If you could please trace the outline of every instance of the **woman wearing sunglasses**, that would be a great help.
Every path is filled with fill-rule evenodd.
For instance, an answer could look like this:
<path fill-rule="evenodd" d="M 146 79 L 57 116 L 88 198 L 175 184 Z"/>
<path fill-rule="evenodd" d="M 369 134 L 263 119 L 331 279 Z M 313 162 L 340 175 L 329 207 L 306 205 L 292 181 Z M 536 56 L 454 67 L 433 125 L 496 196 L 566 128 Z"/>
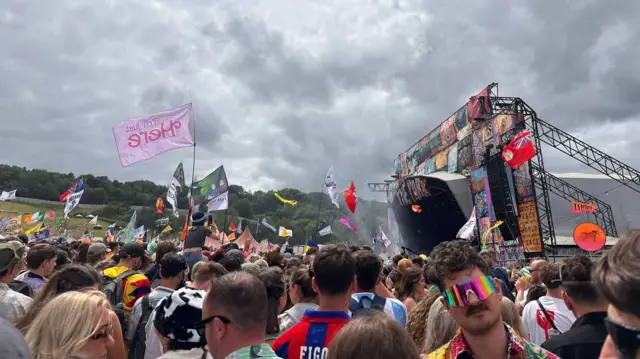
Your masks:
<path fill-rule="evenodd" d="M 34 359 L 57 359 L 64 358 L 107 359 L 107 347 L 113 345 L 114 341 L 112 336 L 113 330 L 109 303 L 103 294 L 98 291 L 72 292 L 59 295 L 46 304 L 30 325 L 25 337 Z"/>

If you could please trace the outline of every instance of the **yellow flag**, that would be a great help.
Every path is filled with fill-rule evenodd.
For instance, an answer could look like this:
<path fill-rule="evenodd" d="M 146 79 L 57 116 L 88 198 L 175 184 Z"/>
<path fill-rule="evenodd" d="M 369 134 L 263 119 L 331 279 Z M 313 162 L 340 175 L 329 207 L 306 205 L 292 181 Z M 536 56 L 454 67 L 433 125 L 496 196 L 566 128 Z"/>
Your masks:
<path fill-rule="evenodd" d="M 172 229 L 171 225 L 167 225 L 161 232 L 161 234 L 163 234 L 168 233 L 172 231 Z"/>
<path fill-rule="evenodd" d="M 276 192 L 274 192 L 275 197 L 281 201 L 282 202 L 286 204 L 288 204 L 293 206 L 297 205 L 297 201 L 293 200 L 288 200 L 283 198 Z"/>
<path fill-rule="evenodd" d="M 232 232 L 231 234 L 227 236 L 227 238 L 229 241 L 233 241 L 237 239 L 236 238 L 235 232 Z"/>
<path fill-rule="evenodd" d="M 25 234 L 29 235 L 32 234 L 37 233 L 42 229 L 43 223 L 41 222 L 27 230 L 26 232 L 25 230 Z"/>
<path fill-rule="evenodd" d="M 502 222 L 504 221 L 500 220 L 499 220 L 495 222 L 494 225 L 489 228 L 483 233 L 482 238 L 482 248 L 485 249 L 486 249 L 486 244 L 487 238 L 490 232 L 497 228 L 504 223 Z"/>

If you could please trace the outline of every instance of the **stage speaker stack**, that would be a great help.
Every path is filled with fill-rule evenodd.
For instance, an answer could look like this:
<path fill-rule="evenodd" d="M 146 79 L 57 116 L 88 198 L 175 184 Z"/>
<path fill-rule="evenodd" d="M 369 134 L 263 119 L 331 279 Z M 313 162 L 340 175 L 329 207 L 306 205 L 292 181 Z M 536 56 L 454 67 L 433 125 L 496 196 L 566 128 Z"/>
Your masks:
<path fill-rule="evenodd" d="M 502 148 L 498 148 L 497 154 L 492 155 L 488 154 L 492 151 L 488 148 L 485 157 L 485 165 L 486 175 L 488 179 L 489 189 L 496 220 L 501 220 L 505 223 L 499 227 L 504 241 L 513 241 L 520 237 L 517 213 L 509 186 L 505 164 L 501 157 Z"/>

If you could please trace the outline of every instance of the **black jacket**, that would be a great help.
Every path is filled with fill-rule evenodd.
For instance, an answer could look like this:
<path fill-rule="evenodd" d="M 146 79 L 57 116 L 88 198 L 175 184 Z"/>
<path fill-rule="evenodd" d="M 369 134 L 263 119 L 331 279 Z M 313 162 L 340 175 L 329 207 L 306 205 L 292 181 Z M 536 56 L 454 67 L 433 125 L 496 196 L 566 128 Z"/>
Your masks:
<path fill-rule="evenodd" d="M 568 331 L 552 338 L 541 344 L 543 348 L 564 359 L 598 359 L 601 350 L 607 335 L 603 319 L 607 316 L 607 312 L 592 312 L 579 317 Z"/>

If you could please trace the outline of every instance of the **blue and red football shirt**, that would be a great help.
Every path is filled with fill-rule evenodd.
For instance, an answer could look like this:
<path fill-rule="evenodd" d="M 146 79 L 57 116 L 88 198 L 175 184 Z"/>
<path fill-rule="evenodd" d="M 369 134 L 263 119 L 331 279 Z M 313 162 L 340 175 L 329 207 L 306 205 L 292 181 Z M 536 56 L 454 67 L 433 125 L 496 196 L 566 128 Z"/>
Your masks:
<path fill-rule="evenodd" d="M 278 356 L 284 359 L 301 359 L 326 358 L 330 344 L 335 336 L 349 321 L 350 317 L 347 313 L 340 311 L 320 311 L 306 310 L 299 323 L 294 326 L 277 338 L 273 345 L 273 349 Z"/>

